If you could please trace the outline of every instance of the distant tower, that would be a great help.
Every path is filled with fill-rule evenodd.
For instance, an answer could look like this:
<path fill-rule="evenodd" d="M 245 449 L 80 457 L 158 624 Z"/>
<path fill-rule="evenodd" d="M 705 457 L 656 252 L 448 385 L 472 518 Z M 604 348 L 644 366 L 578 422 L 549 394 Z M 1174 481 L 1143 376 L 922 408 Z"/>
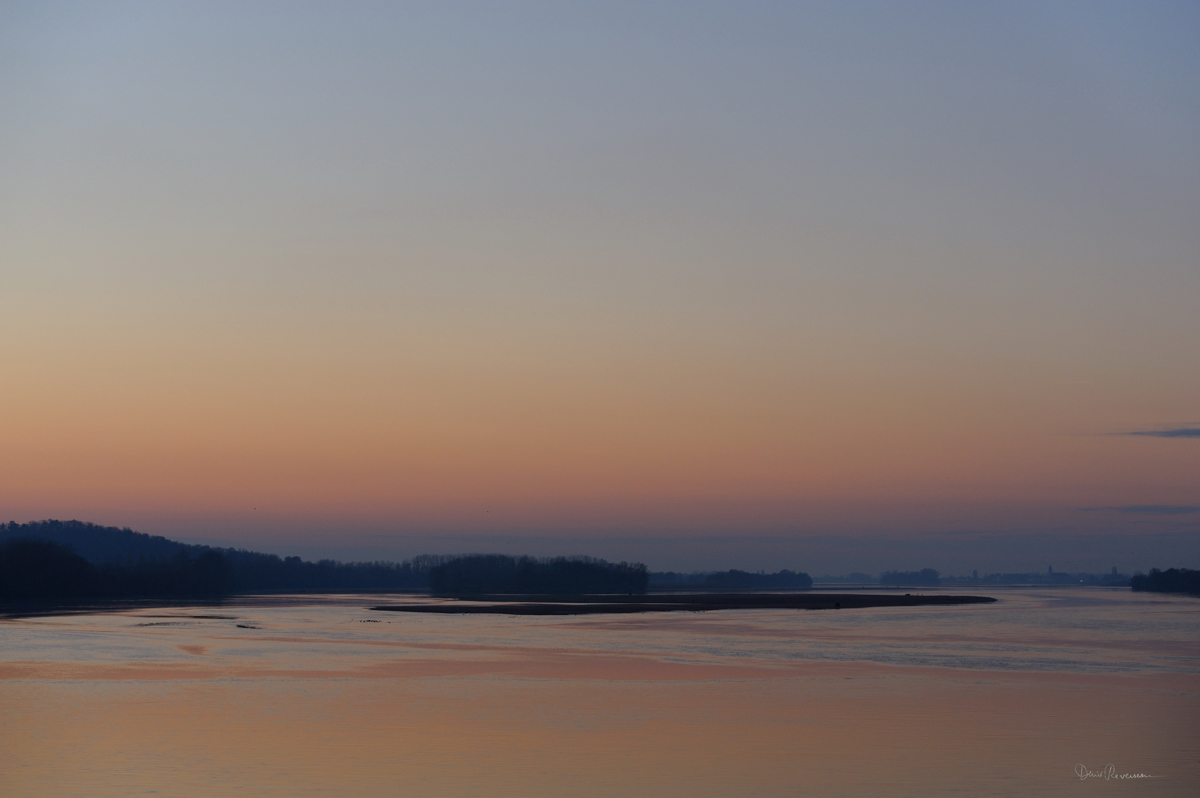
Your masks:
<path fill-rule="evenodd" d="M 978 578 L 978 573 L 977 569 L 972 571 L 972 576 L 973 580 Z"/>
<path fill-rule="evenodd" d="M 1112 568 L 1112 575 L 1114 576 L 1118 575 L 1117 567 L 1114 565 Z"/>
<path fill-rule="evenodd" d="M 1052 565 L 1048 566 L 1048 574 L 1052 575 L 1054 573 Z"/>

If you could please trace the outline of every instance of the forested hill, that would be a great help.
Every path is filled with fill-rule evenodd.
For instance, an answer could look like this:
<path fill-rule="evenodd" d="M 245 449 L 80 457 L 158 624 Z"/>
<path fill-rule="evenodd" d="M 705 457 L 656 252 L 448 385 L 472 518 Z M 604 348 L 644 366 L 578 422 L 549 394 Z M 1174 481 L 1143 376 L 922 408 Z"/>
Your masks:
<path fill-rule="evenodd" d="M 182 555 L 196 557 L 210 547 L 185 544 L 159 536 L 153 536 L 126 528 L 106 527 L 87 522 L 47 520 L 21 524 L 13 522 L 0 525 L 0 543 L 26 538 L 46 541 L 66 546 L 92 564 L 131 564 L 136 562 L 166 560 Z"/>
<path fill-rule="evenodd" d="M 210 565 L 213 577 L 200 592 L 259 591 L 316 591 L 421 590 L 429 588 L 429 570 L 449 558 L 426 555 L 403 562 L 342 563 L 330 560 L 315 562 L 253 551 L 186 544 L 125 529 L 74 521 L 51 520 L 22 524 L 14 523 L 0 524 L 0 552 L 5 556 L 5 572 L 18 573 L 24 568 L 52 569 L 68 561 L 46 550 L 12 546 L 19 542 L 31 540 L 54 544 L 92 565 L 107 567 L 110 578 L 105 584 L 137 585 L 148 583 L 145 579 L 133 579 L 131 574 L 167 573 L 180 568 L 193 568 L 202 560 Z M 106 594 L 135 594 L 141 591 L 132 587 L 106 589 Z"/>

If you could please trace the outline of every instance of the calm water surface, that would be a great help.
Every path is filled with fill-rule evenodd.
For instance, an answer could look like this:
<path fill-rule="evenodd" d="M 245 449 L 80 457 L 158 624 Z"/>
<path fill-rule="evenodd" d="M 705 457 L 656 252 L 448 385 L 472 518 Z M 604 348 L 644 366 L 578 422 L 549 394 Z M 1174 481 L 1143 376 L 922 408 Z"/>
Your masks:
<path fill-rule="evenodd" d="M 996 590 L 997 605 L 808 612 L 782 610 L 569 617 L 445 616 L 371 612 L 366 606 L 409 598 L 322 597 L 247 599 L 211 606 L 0 620 L 0 796 L 773 796 L 1200 795 L 1200 600 L 1097 589 Z M 1150 774 L 1154 779 L 1079 778 L 1078 767 L 1099 773 L 1111 763 L 1113 774 Z"/>

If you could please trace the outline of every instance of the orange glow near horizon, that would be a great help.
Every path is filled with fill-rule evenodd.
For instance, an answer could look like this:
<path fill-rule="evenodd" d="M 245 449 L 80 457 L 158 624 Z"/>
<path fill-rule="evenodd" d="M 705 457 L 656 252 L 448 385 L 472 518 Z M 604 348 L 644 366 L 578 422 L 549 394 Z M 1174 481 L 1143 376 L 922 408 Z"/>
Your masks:
<path fill-rule="evenodd" d="M 1003 504 L 1068 507 L 1189 501 L 1200 446 L 1109 434 L 1135 423 L 1113 409 L 1137 398 L 1116 390 L 1084 412 L 1077 405 L 1089 386 L 1048 385 L 1020 369 L 953 372 L 952 363 L 915 363 L 913 373 L 860 362 L 889 356 L 870 351 L 871 341 L 841 341 L 834 349 L 861 354 L 851 365 L 831 363 L 827 351 L 805 349 L 803 330 L 785 345 L 748 360 L 744 352 L 643 340 L 553 340 L 553 328 L 520 340 L 468 329 L 452 341 L 425 333 L 438 352 L 419 348 L 420 330 L 377 328 L 375 337 L 324 339 L 297 326 L 291 342 L 283 329 L 200 341 L 171 330 L 128 341 L 93 340 L 79 328 L 76 348 L 41 349 L 36 360 L 10 347 L 4 417 L 21 421 L 3 428 L 5 502 L 9 515 L 65 506 L 83 515 L 190 513 L 319 516 L 485 528 L 493 523 L 544 526 L 657 523 L 708 528 L 742 524 L 784 527 L 849 513 L 876 526 L 901 509 Z M 945 380 L 921 373 L 942 368 Z"/>
<path fill-rule="evenodd" d="M 1052 42 L 1042 20 L 1016 16 L 999 43 L 993 19 L 932 17 L 918 47 L 884 17 L 808 9 L 718 9 L 600 24 L 580 10 L 553 20 L 507 11 L 471 24 L 445 11 L 270 12 L 233 24 L 219 8 L 161 8 L 58 15 L 34 8 L 0 24 L 0 47 L 12 55 L 0 98 L 17 124 L 0 134 L 0 521 L 64 516 L 158 529 L 180 518 L 222 518 L 231 532 L 265 517 L 469 532 L 493 529 L 712 532 L 1088 528 L 1111 523 L 1080 508 L 1165 506 L 1166 515 L 1128 515 L 1129 525 L 1194 524 L 1200 513 L 1200 440 L 1128 436 L 1128 432 L 1200 426 L 1198 225 L 1200 166 L 1189 131 L 1196 129 L 1194 39 L 1187 26 L 1145 11 L 1148 32 L 1100 15 L 1074 21 L 1124 45 L 1144 69 L 1076 57 L 1078 40 Z M 1061 79 L 1083 74 L 1104 90 L 1082 98 Z"/>

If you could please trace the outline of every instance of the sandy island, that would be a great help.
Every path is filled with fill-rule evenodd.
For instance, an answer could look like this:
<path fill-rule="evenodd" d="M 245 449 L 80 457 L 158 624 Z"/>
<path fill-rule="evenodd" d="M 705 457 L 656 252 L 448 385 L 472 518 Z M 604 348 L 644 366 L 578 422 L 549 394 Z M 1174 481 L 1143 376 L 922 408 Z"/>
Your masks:
<path fill-rule="evenodd" d="M 699 594 L 601 595 L 565 596 L 499 595 L 462 596 L 438 603 L 383 605 L 369 608 L 378 611 L 460 614 L 549 615 L 607 614 L 682 611 L 705 611 L 739 609 L 782 609 L 813 610 L 970 604 L 996 602 L 994 598 L 981 596 L 764 593 L 735 594 L 725 593 Z"/>

